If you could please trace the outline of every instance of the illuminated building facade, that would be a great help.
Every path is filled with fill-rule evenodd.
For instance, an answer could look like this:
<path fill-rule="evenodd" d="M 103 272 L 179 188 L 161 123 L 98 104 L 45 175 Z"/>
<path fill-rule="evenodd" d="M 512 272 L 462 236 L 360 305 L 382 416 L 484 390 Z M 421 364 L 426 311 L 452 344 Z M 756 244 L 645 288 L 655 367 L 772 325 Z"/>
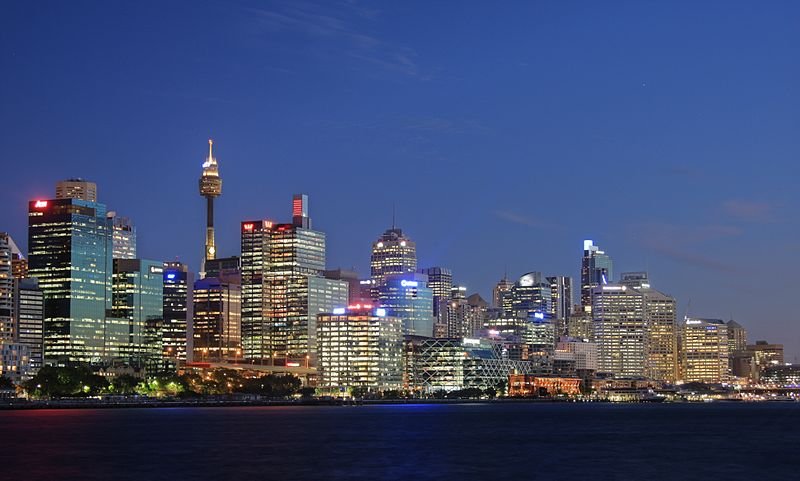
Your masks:
<path fill-rule="evenodd" d="M 388 315 L 402 319 L 404 334 L 431 337 L 433 333 L 433 291 L 427 287 L 427 276 L 423 274 L 411 273 L 405 274 L 387 275 L 378 289 L 379 306 L 387 310 Z"/>
<path fill-rule="evenodd" d="M 210 138 L 208 142 L 209 146 L 208 156 L 203 164 L 203 171 L 199 183 L 199 187 L 200 195 L 206 198 L 207 202 L 206 217 L 207 222 L 204 260 L 216 259 L 216 251 L 214 229 L 214 199 L 222 194 L 222 182 L 219 173 L 217 161 L 213 154 L 213 142 Z"/>
<path fill-rule="evenodd" d="M 584 247 L 581 268 L 581 305 L 586 312 L 591 312 L 592 304 L 591 296 L 594 288 L 613 281 L 613 264 L 611 258 L 597 246 L 594 245 L 592 240 L 584 240 Z"/>
<path fill-rule="evenodd" d="M 581 394 L 580 389 L 581 379 L 577 378 L 559 377 L 551 377 L 535 376 L 523 374 L 510 374 L 508 382 L 508 396 L 513 397 L 532 397 L 564 395 L 573 396 Z"/>
<path fill-rule="evenodd" d="M 756 381 L 760 380 L 761 373 L 767 368 L 773 366 L 779 366 L 784 364 L 784 346 L 781 344 L 772 344 L 762 340 L 747 346 L 746 352 L 752 356 L 752 363 L 756 374 L 755 379 Z"/>
<path fill-rule="evenodd" d="M 27 346 L 29 350 L 30 360 L 30 374 L 34 374 L 43 366 L 44 356 L 43 336 L 44 332 L 44 300 L 43 293 L 36 278 L 26 278 L 24 279 L 15 279 L 14 286 L 14 309 L 13 313 L 14 323 L 15 342 Z"/>
<path fill-rule="evenodd" d="M 729 353 L 731 354 L 744 351 L 747 349 L 747 330 L 740 324 L 734 320 L 730 320 L 726 323 L 728 330 Z"/>
<path fill-rule="evenodd" d="M 137 250 L 136 243 L 136 229 L 130 219 L 126 217 L 112 216 L 112 257 L 115 259 L 135 259 Z"/>
<path fill-rule="evenodd" d="M 646 354 L 647 326 L 644 295 L 636 290 L 620 284 L 605 284 L 593 288 L 590 296 L 592 300 L 591 311 L 593 318 L 593 341 L 597 344 L 598 354 L 598 371 L 612 374 L 617 377 L 646 377 Z"/>
<path fill-rule="evenodd" d="M 728 381 L 728 348 L 727 327 L 723 320 L 715 319 L 687 318 L 687 316 L 681 327 L 682 381 L 687 382 L 722 383 Z"/>
<path fill-rule="evenodd" d="M 187 343 L 187 339 L 191 339 L 188 327 L 193 316 L 192 286 L 194 282 L 193 277 L 186 264 L 175 261 L 163 263 L 163 309 L 162 356 L 174 364 L 187 361 L 187 351 L 191 353 L 191 347 Z"/>
<path fill-rule="evenodd" d="M 242 354 L 241 345 L 241 287 L 236 284 L 223 282 L 216 278 L 205 278 L 194 283 L 192 296 L 193 310 L 192 325 L 190 330 L 192 334 L 192 362 L 217 362 L 241 359 Z"/>
<path fill-rule="evenodd" d="M 506 294 L 510 291 L 514 284 L 514 283 L 505 276 L 493 287 L 492 307 L 499 309 L 502 309 L 504 306 L 503 301 Z"/>
<path fill-rule="evenodd" d="M 296 194 L 293 199 L 292 224 L 275 224 L 266 220 L 241 222 L 242 258 L 242 338 L 245 358 L 283 364 L 295 363 L 315 365 L 317 354 L 317 316 L 348 304 L 349 281 L 325 278 L 326 241 L 324 233 L 312 229 L 308 211 L 308 196 Z"/>
<path fill-rule="evenodd" d="M 393 227 L 386 231 L 373 243 L 370 263 L 371 271 L 371 278 L 376 289 L 380 287 L 385 281 L 387 276 L 408 274 L 417 272 L 416 244 L 404 235 L 401 229 Z"/>
<path fill-rule="evenodd" d="M 97 202 L 97 187 L 95 183 L 78 178 L 74 178 L 57 182 L 56 187 L 56 199 L 77 199 L 92 202 Z"/>
<path fill-rule="evenodd" d="M 590 378 L 598 369 L 597 346 L 595 343 L 589 342 L 579 339 L 565 337 L 557 342 L 555 350 L 553 354 L 553 368 L 554 374 L 564 376 L 586 378 Z"/>
<path fill-rule="evenodd" d="M 763 384 L 797 388 L 800 387 L 800 364 L 791 364 L 789 365 L 776 365 L 765 368 L 761 375 L 760 382 Z"/>
<path fill-rule="evenodd" d="M 504 296 L 504 315 L 509 316 L 532 318 L 537 315 L 549 318 L 552 304 L 551 289 L 550 283 L 538 272 L 529 272 L 520 277 L 514 284 L 510 290 Z"/>
<path fill-rule="evenodd" d="M 155 367 L 155 362 L 159 361 L 162 353 L 163 305 L 163 262 L 137 259 L 114 259 L 112 311 L 113 318 L 127 320 L 124 324 L 120 322 L 120 329 L 111 329 L 107 326 L 107 340 L 109 352 L 114 352 L 114 357 L 122 359 L 135 365 L 148 365 Z"/>
<path fill-rule="evenodd" d="M 620 284 L 636 290 L 644 296 L 646 322 L 647 320 L 646 335 L 647 377 L 659 381 L 674 383 L 679 377 L 678 340 L 678 330 L 676 314 L 676 302 L 674 298 L 652 288 L 647 272 L 628 272 L 621 275 Z"/>
<path fill-rule="evenodd" d="M 45 325 L 44 354 L 46 363 L 61 364 L 68 361 L 97 362 L 106 356 L 105 334 L 106 330 L 106 311 L 111 308 L 112 247 L 111 228 L 107 218 L 105 205 L 91 201 L 73 198 L 29 201 L 29 226 L 28 235 L 29 257 L 29 276 L 38 278 L 45 299 Z"/>
<path fill-rule="evenodd" d="M 550 276 L 545 279 L 550 284 L 551 296 L 551 302 L 549 312 L 551 317 L 556 320 L 565 321 L 571 315 L 573 303 L 572 298 L 572 278 L 567 276 Z M 563 332 L 559 332 L 559 335 L 563 335 Z"/>
<path fill-rule="evenodd" d="M 338 309 L 333 313 L 319 315 L 317 331 L 318 335 L 318 365 L 320 376 L 319 386 L 324 389 L 333 393 L 346 393 L 354 389 L 378 392 L 389 390 L 398 390 L 402 388 L 402 364 L 403 344 L 402 319 L 386 316 L 386 309 L 370 307 Z"/>
<path fill-rule="evenodd" d="M 10 235 L 6 233 L 0 233 L 0 342 L 12 342 L 14 338 L 14 319 L 13 315 L 14 297 L 14 279 L 12 271 L 12 256 L 14 252 L 20 252 Z"/>
<path fill-rule="evenodd" d="M 584 312 L 578 312 L 577 310 L 567 319 L 566 328 L 566 336 L 579 339 L 590 340 L 593 338 L 593 323 L 591 314 Z"/>
<path fill-rule="evenodd" d="M 323 271 L 323 277 L 328 279 L 347 282 L 348 286 L 348 305 L 363 304 L 371 304 L 371 297 L 368 291 L 365 294 L 362 290 L 362 285 L 357 273 L 356 272 L 342 269 L 332 269 Z"/>
<path fill-rule="evenodd" d="M 439 339 L 410 336 L 406 338 L 406 372 L 404 376 L 407 389 L 424 394 L 432 394 L 438 391 L 450 391 L 471 388 L 487 389 L 495 388 L 507 382 L 509 374 L 515 373 L 528 374 L 547 374 L 549 368 L 543 358 L 532 358 L 527 360 L 513 359 L 505 354 L 504 343 L 485 339 L 457 338 L 443 338 Z"/>

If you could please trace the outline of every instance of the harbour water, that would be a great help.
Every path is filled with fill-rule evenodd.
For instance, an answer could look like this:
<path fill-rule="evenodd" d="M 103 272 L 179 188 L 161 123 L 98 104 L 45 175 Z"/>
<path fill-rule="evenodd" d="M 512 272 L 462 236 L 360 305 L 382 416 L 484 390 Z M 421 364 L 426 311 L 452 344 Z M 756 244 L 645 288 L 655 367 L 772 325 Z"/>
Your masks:
<path fill-rule="evenodd" d="M 639 479 L 799 479 L 800 403 L 618 404 L 505 403 L 501 404 L 336 406 L 37 410 L 0 412 L 1 451 L 0 478 L 8 480 L 161 480 L 211 479 L 216 480 L 288 480 L 473 479 L 477 480 L 582 479 L 620 480 Z"/>

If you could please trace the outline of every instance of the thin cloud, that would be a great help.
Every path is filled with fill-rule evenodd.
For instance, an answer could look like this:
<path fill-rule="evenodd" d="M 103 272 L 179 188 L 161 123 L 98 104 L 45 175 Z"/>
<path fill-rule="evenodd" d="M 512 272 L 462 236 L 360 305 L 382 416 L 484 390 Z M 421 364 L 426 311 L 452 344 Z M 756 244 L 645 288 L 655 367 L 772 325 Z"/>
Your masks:
<path fill-rule="evenodd" d="M 416 52 L 410 48 L 395 46 L 363 31 L 356 25 L 375 22 L 379 15 L 379 11 L 362 7 L 354 2 L 331 3 L 320 3 L 293 1 L 270 8 L 244 8 L 250 18 L 254 18 L 260 30 L 270 32 L 293 32 L 305 36 L 325 41 L 323 51 L 352 58 L 367 64 L 377 66 L 386 71 L 396 72 L 409 77 L 424 79 L 416 61 Z"/>
<path fill-rule="evenodd" d="M 698 248 L 710 242 L 733 238 L 742 234 L 742 230 L 734 226 L 719 224 L 696 226 L 654 222 L 640 225 L 631 226 L 632 233 L 643 247 L 657 254 L 685 264 L 704 269 L 722 273 L 732 273 L 738 271 L 735 267 L 698 252 Z"/>
<path fill-rule="evenodd" d="M 729 200 L 722 203 L 722 209 L 725 214 L 737 220 L 748 222 L 759 222 L 766 223 L 774 220 L 772 206 L 766 202 L 741 200 Z"/>
<path fill-rule="evenodd" d="M 549 226 L 545 223 L 537 220 L 514 212 L 508 211 L 495 211 L 494 213 L 496 217 L 509 222 L 530 227 L 541 228 L 545 228 Z"/>

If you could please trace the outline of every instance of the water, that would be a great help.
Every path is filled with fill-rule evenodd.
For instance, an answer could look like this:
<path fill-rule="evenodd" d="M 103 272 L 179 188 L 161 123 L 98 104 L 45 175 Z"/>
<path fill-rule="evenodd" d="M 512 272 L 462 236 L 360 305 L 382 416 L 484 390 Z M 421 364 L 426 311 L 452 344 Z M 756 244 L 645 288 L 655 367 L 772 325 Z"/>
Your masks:
<path fill-rule="evenodd" d="M 213 479 L 294 480 L 465 479 L 469 480 L 590 479 L 798 479 L 797 457 L 800 444 L 800 404 L 527 404 L 393 405 L 346 407 L 255 407 L 0 411 L 0 479 L 153 480 Z"/>

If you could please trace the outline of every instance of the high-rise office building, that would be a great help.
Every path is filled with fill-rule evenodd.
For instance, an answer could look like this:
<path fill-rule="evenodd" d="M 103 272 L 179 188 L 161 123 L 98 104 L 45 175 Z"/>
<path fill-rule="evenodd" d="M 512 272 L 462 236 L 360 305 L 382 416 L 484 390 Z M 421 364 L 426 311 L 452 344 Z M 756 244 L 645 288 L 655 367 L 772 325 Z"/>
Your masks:
<path fill-rule="evenodd" d="M 153 368 L 159 367 L 162 351 L 163 309 L 163 263 L 159 261 L 136 259 L 114 259 L 112 317 L 116 320 L 126 320 L 126 323 L 119 322 L 121 329 L 111 329 L 112 323 L 107 323 L 107 349 L 114 352 L 114 357 L 124 360 L 133 364 Z"/>
<path fill-rule="evenodd" d="M 581 270 L 581 305 L 585 311 L 590 312 L 592 304 L 591 294 L 594 288 L 604 284 L 613 282 L 613 264 L 611 258 L 597 246 L 594 245 L 592 240 L 584 240 L 584 246 Z"/>
<path fill-rule="evenodd" d="M 0 232 L 0 342 L 12 342 L 14 337 L 13 320 L 14 291 L 13 286 L 14 280 L 12 266 L 12 257 L 15 252 L 19 252 L 18 248 L 9 234 Z"/>
<path fill-rule="evenodd" d="M 546 278 L 547 282 L 550 284 L 551 292 L 551 301 L 549 313 L 554 323 L 556 339 L 567 334 L 567 320 L 571 314 L 573 305 L 572 296 L 572 278 L 567 276 L 551 276 Z"/>
<path fill-rule="evenodd" d="M 728 377 L 728 350 L 727 327 L 724 321 L 716 319 L 686 318 L 681 327 L 682 381 L 687 382 L 720 383 L 727 381 Z"/>
<path fill-rule="evenodd" d="M 280 363 L 315 364 L 317 351 L 317 316 L 348 305 L 348 281 L 324 278 L 326 241 L 324 232 L 312 230 L 308 211 L 308 198 L 304 195 L 294 195 L 291 224 L 275 224 L 270 221 L 246 221 L 241 223 L 242 257 L 242 284 L 243 296 L 242 317 L 244 358 Z"/>
<path fill-rule="evenodd" d="M 21 253 L 16 254 L 12 253 L 12 276 L 16 279 L 20 279 L 28 277 L 28 261 L 23 257 Z"/>
<path fill-rule="evenodd" d="M 386 315 L 386 310 L 381 308 L 358 308 L 338 309 L 333 313 L 319 314 L 318 329 L 318 341 L 320 385 L 323 389 L 336 393 L 346 393 L 354 388 L 374 392 L 389 390 L 398 390 L 402 388 L 402 363 L 403 345 L 402 320 Z"/>
<path fill-rule="evenodd" d="M 509 291 L 505 293 L 503 304 L 504 314 L 507 316 L 514 316 L 524 318 L 531 318 L 543 316 L 549 319 L 552 305 L 551 286 L 539 272 L 529 272 L 520 277 L 513 285 Z"/>
<path fill-rule="evenodd" d="M 29 257 L 29 276 L 38 278 L 45 300 L 45 362 L 59 364 L 69 361 L 91 362 L 106 358 L 106 313 L 111 307 L 112 247 L 111 228 L 107 218 L 105 205 L 92 201 L 74 198 L 49 199 L 29 202 L 29 228 L 28 235 Z"/>
<path fill-rule="evenodd" d="M 402 319 L 403 323 L 404 334 L 429 337 L 433 336 L 433 291 L 427 287 L 428 280 L 426 275 L 415 273 L 387 275 L 378 289 L 378 296 L 380 307 L 385 308 L 388 315 Z"/>
<path fill-rule="evenodd" d="M 514 284 L 514 282 L 508 279 L 506 275 L 493 288 L 492 307 L 499 309 L 503 309 L 503 301 L 505 297 L 506 293 L 510 291 Z"/>
<path fill-rule="evenodd" d="M 590 297 L 592 301 L 591 310 L 593 318 L 593 339 L 597 346 L 599 371 L 612 374 L 617 377 L 646 377 L 646 354 L 647 326 L 644 295 L 636 290 L 621 284 L 605 284 L 593 288 Z"/>
<path fill-rule="evenodd" d="M 385 281 L 386 277 L 390 275 L 399 275 L 413 273 L 417 271 L 416 245 L 413 241 L 404 235 L 402 230 L 393 226 L 382 234 L 373 244 L 370 263 L 371 271 L 371 277 L 375 289 L 379 288 Z"/>
<path fill-rule="evenodd" d="M 113 213 L 109 213 L 112 225 L 112 257 L 115 259 L 137 259 L 136 233 L 136 228 L 128 217 L 118 217 Z"/>
<path fill-rule="evenodd" d="M 194 282 L 192 298 L 193 306 L 192 326 L 189 330 L 192 334 L 192 348 L 191 361 L 196 362 L 223 362 L 229 360 L 238 360 L 242 358 L 241 339 L 241 285 L 223 282 L 216 278 L 208 277 Z"/>
<path fill-rule="evenodd" d="M 734 320 L 730 320 L 726 323 L 728 331 L 729 354 L 745 351 L 747 348 L 747 330 L 740 324 Z"/>
<path fill-rule="evenodd" d="M 434 302 L 433 307 L 434 317 L 439 319 L 440 302 L 450 300 L 453 286 L 453 278 L 451 270 L 443 267 L 430 267 L 432 268 L 419 269 L 418 272 L 428 276 L 428 280 L 427 287 L 433 291 L 433 296 Z"/>
<path fill-rule="evenodd" d="M 214 199 L 222 194 L 222 181 L 219 175 L 219 171 L 217 161 L 213 154 L 213 141 L 209 139 L 209 147 L 208 156 L 203 164 L 203 171 L 199 183 L 199 187 L 200 195 L 206 198 L 207 202 L 206 215 L 206 228 L 205 249 L 204 260 L 216 259 L 216 251 L 214 229 Z"/>
<path fill-rule="evenodd" d="M 205 269 L 205 277 L 212 277 L 220 279 L 221 281 L 236 284 L 241 284 L 241 259 L 237 256 L 230 256 L 230 257 L 210 259 L 205 261 L 204 265 Z"/>
<path fill-rule="evenodd" d="M 192 347 L 186 342 L 191 339 L 191 334 L 188 330 L 193 316 L 193 308 L 192 295 L 194 282 L 193 277 L 186 264 L 175 261 L 163 263 L 163 309 L 162 356 L 176 364 L 187 360 L 187 353 Z"/>
<path fill-rule="evenodd" d="M 35 374 L 43 365 L 44 300 L 42 291 L 39 287 L 37 278 L 27 278 L 23 279 L 15 279 L 14 286 L 14 331 L 15 335 L 14 342 L 27 346 L 29 350 L 30 360 L 30 375 Z"/>
<path fill-rule="evenodd" d="M 361 281 L 358 275 L 355 271 L 340 269 L 331 269 L 323 271 L 323 277 L 328 279 L 347 282 L 348 286 L 348 305 L 365 304 L 372 304 L 368 291 L 365 296 L 361 288 Z"/>
<path fill-rule="evenodd" d="M 97 202 L 97 188 L 96 183 L 77 178 L 60 181 L 56 184 L 56 199 L 77 199 L 92 202 Z"/>
<path fill-rule="evenodd" d="M 678 332 L 676 313 L 676 302 L 674 298 L 652 288 L 647 272 L 631 272 L 621 274 L 620 284 L 636 290 L 644 296 L 646 324 L 646 338 L 645 342 L 647 359 L 646 376 L 655 380 L 673 383 L 678 379 L 679 371 L 678 346 L 677 348 Z"/>
<path fill-rule="evenodd" d="M 42 338 L 43 320 L 43 304 L 42 293 L 38 286 L 37 280 L 33 278 L 29 279 L 19 278 L 14 275 L 14 260 L 21 258 L 21 254 L 12 237 L 6 233 L 0 233 L 0 359 L 0 375 L 5 375 L 16 381 L 26 380 L 35 374 L 42 365 L 43 342 Z"/>

